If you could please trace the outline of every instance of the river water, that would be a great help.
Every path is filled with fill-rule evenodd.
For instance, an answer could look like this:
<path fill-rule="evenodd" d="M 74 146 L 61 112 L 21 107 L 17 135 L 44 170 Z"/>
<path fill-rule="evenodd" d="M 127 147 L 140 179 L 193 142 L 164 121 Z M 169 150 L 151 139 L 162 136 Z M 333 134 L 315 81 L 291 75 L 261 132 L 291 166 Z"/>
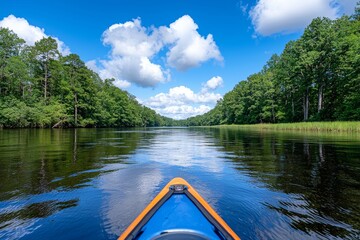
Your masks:
<path fill-rule="evenodd" d="M 149 128 L 128 130 L 116 129 L 80 129 L 54 130 L 46 129 L 0 130 L 0 239 L 115 239 L 165 185 L 173 177 L 183 177 L 203 196 L 242 239 L 360 239 L 360 135 L 354 135 L 248 131 L 232 129 Z"/>

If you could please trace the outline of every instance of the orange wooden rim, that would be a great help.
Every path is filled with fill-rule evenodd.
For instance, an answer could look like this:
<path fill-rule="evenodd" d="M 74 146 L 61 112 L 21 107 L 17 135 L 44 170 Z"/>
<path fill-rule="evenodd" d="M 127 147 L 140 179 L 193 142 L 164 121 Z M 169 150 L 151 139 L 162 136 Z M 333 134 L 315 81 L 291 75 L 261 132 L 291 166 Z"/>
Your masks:
<path fill-rule="evenodd" d="M 184 185 L 188 187 L 187 190 L 208 212 L 228 233 L 232 238 L 236 240 L 241 240 L 237 235 L 227 224 L 213 209 L 201 196 L 187 181 L 178 177 L 171 180 L 161 191 L 147 206 L 129 226 L 120 236 L 117 240 L 125 240 L 131 233 L 140 222 L 155 206 L 169 191 L 170 185 Z"/>

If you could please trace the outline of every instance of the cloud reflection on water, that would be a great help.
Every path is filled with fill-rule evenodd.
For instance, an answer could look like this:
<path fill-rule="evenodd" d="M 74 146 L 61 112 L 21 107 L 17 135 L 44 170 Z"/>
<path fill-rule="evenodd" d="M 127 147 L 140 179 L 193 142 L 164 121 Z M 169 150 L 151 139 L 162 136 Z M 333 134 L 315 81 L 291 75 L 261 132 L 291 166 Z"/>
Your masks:
<path fill-rule="evenodd" d="M 208 139 L 205 135 L 197 133 L 191 133 L 184 131 L 173 131 L 175 130 L 158 134 L 152 140 L 150 149 L 148 149 L 146 153 L 151 161 L 157 162 L 174 166 L 185 167 L 198 167 L 210 172 L 223 172 L 224 168 L 224 164 L 221 160 L 222 154 L 213 143 L 213 139 Z"/>
<path fill-rule="evenodd" d="M 205 134 L 191 133 L 187 131 L 173 129 L 169 130 L 153 130 L 157 133 L 151 136 L 148 135 L 140 141 L 139 147 L 130 158 L 136 163 L 129 168 L 103 175 L 100 182 L 102 188 L 106 193 L 102 208 L 105 231 L 112 236 L 119 235 L 156 195 L 171 178 L 176 177 L 179 172 L 188 172 L 193 169 L 199 172 L 212 173 L 222 173 L 224 170 L 224 162 L 221 156 L 222 153 L 212 144 L 213 139 L 208 139 Z M 211 199 L 211 205 L 217 205 L 216 199 Z M 199 190 L 202 192 L 202 186 Z"/>

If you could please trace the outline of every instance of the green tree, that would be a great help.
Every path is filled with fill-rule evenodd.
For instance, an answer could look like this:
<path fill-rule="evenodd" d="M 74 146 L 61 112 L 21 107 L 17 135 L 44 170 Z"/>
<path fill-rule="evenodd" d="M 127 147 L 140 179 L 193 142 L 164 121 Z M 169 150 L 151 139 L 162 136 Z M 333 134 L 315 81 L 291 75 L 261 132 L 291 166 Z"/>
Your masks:
<path fill-rule="evenodd" d="M 335 67 L 335 79 L 331 95 L 336 104 L 332 106 L 335 110 L 336 118 L 342 120 L 356 120 L 360 119 L 360 95 L 359 91 L 360 85 L 360 18 L 355 15 L 351 18 L 347 17 L 343 17 L 337 20 L 335 25 L 337 36 L 336 46 L 335 50 L 338 57 L 338 61 Z M 359 3 L 356 10 L 359 11 Z"/>
<path fill-rule="evenodd" d="M 80 60 L 79 56 L 75 54 L 70 54 L 62 59 L 64 66 L 66 82 L 66 89 L 68 93 L 66 97 L 69 99 L 73 110 L 73 123 L 75 127 L 78 125 L 78 117 L 79 99 L 79 95 L 83 94 L 84 90 L 82 87 L 82 83 L 86 77 L 86 68 L 84 62 Z"/>
<path fill-rule="evenodd" d="M 47 102 L 49 85 L 49 79 L 51 76 L 50 65 L 51 61 L 58 59 L 60 55 L 59 51 L 57 49 L 57 44 L 56 40 L 50 37 L 49 37 L 39 40 L 41 41 L 36 42 L 34 47 L 33 48 L 34 59 L 36 59 L 39 64 L 39 70 L 42 74 L 42 79 L 43 95 L 45 103 Z"/>
<path fill-rule="evenodd" d="M 15 57 L 19 55 L 20 51 L 24 45 L 25 41 L 24 40 L 19 38 L 14 32 L 6 28 L 0 28 L 0 96 L 8 94 L 9 88 L 11 84 L 9 81 L 10 81 L 11 76 L 7 75 L 9 74 L 9 69 L 6 70 L 6 68 L 9 63 L 9 59 Z M 13 59 L 12 64 L 16 61 Z"/>
<path fill-rule="evenodd" d="M 18 98 L 24 98 L 25 96 L 25 92 L 26 88 L 29 84 L 27 71 L 27 67 L 26 63 L 22 60 L 20 56 L 13 56 L 8 59 L 8 60 L 6 65 L 4 69 L 4 76 L 7 80 L 7 85 L 6 89 L 9 94 Z"/>

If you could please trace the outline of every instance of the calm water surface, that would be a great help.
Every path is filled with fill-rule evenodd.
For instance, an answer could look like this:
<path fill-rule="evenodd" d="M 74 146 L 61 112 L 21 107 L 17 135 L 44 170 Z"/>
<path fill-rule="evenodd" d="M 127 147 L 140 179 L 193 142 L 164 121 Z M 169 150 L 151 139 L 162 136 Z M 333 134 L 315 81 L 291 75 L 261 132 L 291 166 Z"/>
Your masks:
<path fill-rule="evenodd" d="M 360 239 L 360 136 L 321 135 L 294 133 L 277 133 L 222 129 L 155 128 L 133 130 L 109 129 L 45 130 L 0 130 L 0 239 L 115 239 L 172 177 L 181 176 L 191 183 L 228 223 L 242 239 Z"/>

